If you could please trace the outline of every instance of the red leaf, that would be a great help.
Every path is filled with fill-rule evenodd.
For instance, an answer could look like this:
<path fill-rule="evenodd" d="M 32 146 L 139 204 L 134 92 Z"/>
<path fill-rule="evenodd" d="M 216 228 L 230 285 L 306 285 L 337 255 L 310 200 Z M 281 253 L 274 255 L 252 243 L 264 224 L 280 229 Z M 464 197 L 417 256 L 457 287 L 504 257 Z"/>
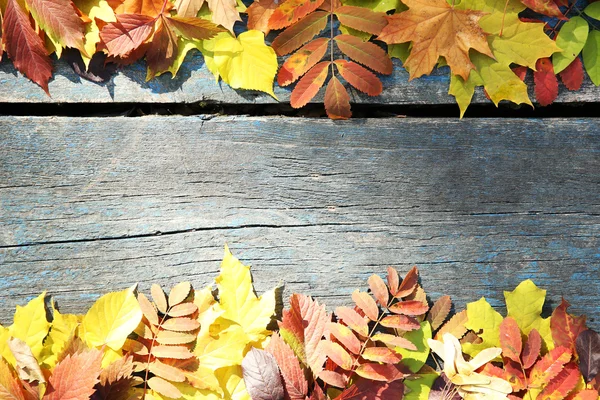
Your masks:
<path fill-rule="evenodd" d="M 20 6 L 17 0 L 8 0 L 6 6 L 4 18 L 2 26 L 3 30 L 3 43 L 9 57 L 13 62 L 16 69 L 43 88 L 45 92 L 49 95 L 48 86 L 48 82 L 52 75 L 52 64 L 42 41 L 31 25 L 28 16 Z"/>
<path fill-rule="evenodd" d="M 138 14 L 121 14 L 116 16 L 117 21 L 109 23 L 101 30 L 100 35 L 101 41 L 99 49 L 107 49 L 109 56 L 125 57 L 145 42 L 152 32 L 155 21 L 154 17 Z"/>
<path fill-rule="evenodd" d="M 20 382 L 12 368 L 4 359 L 0 358 L 0 398 L 10 400 L 26 400 L 22 390 Z"/>
<path fill-rule="evenodd" d="M 576 57 L 563 71 L 559 73 L 559 77 L 560 76 L 563 83 L 569 90 L 574 91 L 579 90 L 583 82 L 584 76 L 583 70 L 583 66 L 580 58 Z"/>
<path fill-rule="evenodd" d="M 59 363 L 58 363 L 49 379 L 50 386 L 52 387 L 43 398 L 45 400 L 88 400 L 95 390 L 94 386 L 99 382 L 99 377 L 101 370 L 102 352 L 98 350 L 91 350 L 73 355 L 69 355 Z"/>
<path fill-rule="evenodd" d="M 256 0 L 247 8 L 248 20 L 248 29 L 255 29 L 264 32 L 266 36 L 270 31 L 268 24 L 270 18 L 278 5 L 278 0 Z"/>
<path fill-rule="evenodd" d="M 173 62 L 176 57 L 178 52 L 177 45 L 177 37 L 171 28 L 165 22 L 165 18 L 161 15 L 151 42 L 151 45 L 147 51 L 146 55 L 146 59 L 148 66 L 148 73 L 147 80 L 154 77 L 157 74 L 166 71 Z M 175 319 L 171 319 L 166 322 L 172 321 Z"/>
<path fill-rule="evenodd" d="M 397 380 L 389 383 L 383 382 L 373 382 L 366 379 L 359 379 L 351 386 L 343 391 L 335 400 L 399 400 L 403 398 L 404 394 L 404 386 L 401 380 Z"/>
<path fill-rule="evenodd" d="M 572 354 L 567 348 L 560 346 L 552 350 L 538 361 L 533 367 L 530 373 L 529 387 L 541 387 L 558 375 L 563 368 L 564 365 L 570 361 Z"/>
<path fill-rule="evenodd" d="M 271 46 L 279 56 L 280 56 L 290 53 L 309 41 L 322 31 L 326 27 L 329 14 L 328 12 L 318 11 L 311 14 L 299 22 L 285 30 L 274 39 Z"/>
<path fill-rule="evenodd" d="M 335 63 L 340 74 L 347 82 L 357 89 L 370 96 L 376 96 L 382 93 L 382 84 L 375 74 L 358 64 L 353 62 L 349 62 L 345 60 L 336 60 Z M 372 304 L 375 304 L 374 300 Z"/>
<path fill-rule="evenodd" d="M 536 361 L 540 353 L 541 349 L 541 337 L 539 333 L 536 329 L 532 329 L 529 334 L 528 338 L 524 346 L 522 353 L 522 361 L 524 369 L 529 369 Z"/>
<path fill-rule="evenodd" d="M 346 326 L 336 323 L 332 322 L 328 324 L 328 329 L 330 333 L 334 337 L 350 351 L 355 354 L 359 354 L 361 347 L 361 343 L 351 330 Z"/>
<path fill-rule="evenodd" d="M 329 42 L 329 38 L 318 38 L 308 43 L 302 47 L 292 55 L 288 57 L 281 67 L 278 73 L 277 79 L 280 86 L 286 86 L 292 83 L 318 63 L 327 51 Z"/>
<path fill-rule="evenodd" d="M 211 22 L 201 18 L 191 17 L 183 17 L 173 16 L 166 19 L 167 23 L 178 32 L 178 34 L 188 39 L 205 40 L 210 39 L 220 32 L 226 31 L 227 30 Z"/>
<path fill-rule="evenodd" d="M 369 334 L 367 321 L 354 310 L 348 307 L 338 307 L 335 309 L 335 313 L 339 319 L 340 319 L 349 327 L 360 335 L 365 337 Z"/>
<path fill-rule="evenodd" d="M 501 323 L 499 328 L 500 334 L 499 339 L 502 350 L 502 354 L 506 357 L 520 364 L 520 356 L 522 349 L 522 341 L 520 329 L 516 321 L 511 317 L 506 317 Z"/>
<path fill-rule="evenodd" d="M 519 391 L 527 388 L 527 380 L 524 374 L 520 363 L 514 361 L 509 359 L 505 359 L 505 363 L 504 367 L 506 371 L 506 380 L 510 383 L 514 391 Z"/>
<path fill-rule="evenodd" d="M 295 23 L 317 9 L 323 2 L 323 0 L 286 0 L 277 7 L 269 19 L 268 25 L 269 29 L 281 29 L 289 26 Z"/>
<path fill-rule="evenodd" d="M 418 283 L 418 270 L 415 265 L 406 275 L 402 281 L 398 290 L 394 297 L 398 298 L 403 298 L 409 296 L 415 289 Z"/>
<path fill-rule="evenodd" d="M 389 292 L 387 287 L 385 283 L 381 277 L 377 275 L 373 275 L 369 277 L 368 282 L 371 291 L 381 306 L 386 307 L 389 300 Z"/>
<path fill-rule="evenodd" d="M 331 63 L 328 61 L 323 61 L 316 65 L 301 78 L 292 92 L 290 98 L 290 105 L 295 108 L 300 108 L 307 104 L 318 92 L 323 85 L 328 75 L 328 68 Z"/>
<path fill-rule="evenodd" d="M 413 300 L 414 301 L 404 301 L 393 304 L 389 309 L 393 313 L 406 315 L 413 316 L 418 316 L 426 313 L 428 309 L 428 305 L 421 302 Z"/>
<path fill-rule="evenodd" d="M 372 11 L 364 7 L 348 6 L 341 6 L 334 11 L 341 24 L 357 30 L 375 35 L 379 35 L 388 22 L 387 21 L 385 13 Z"/>
<path fill-rule="evenodd" d="M 270 353 L 274 356 L 279 367 L 284 380 L 285 388 L 290 400 L 305 400 L 308 393 L 308 384 L 298 360 L 291 348 L 282 340 L 278 333 L 274 333 L 266 349 Z"/>
<path fill-rule="evenodd" d="M 352 294 L 352 299 L 356 304 L 365 314 L 370 320 L 375 321 L 378 319 L 379 313 L 379 308 L 373 298 L 369 294 L 365 292 L 360 292 L 357 288 Z M 348 62 L 344 60 L 336 60 L 335 62 L 341 75 L 350 83 L 354 86 L 353 82 L 347 78 L 341 70 L 345 68 L 344 63 L 348 64 Z M 352 72 L 349 68 L 347 69 L 351 72 L 347 74 L 353 81 L 356 77 L 352 76 Z M 358 64 L 352 64 L 361 68 Z M 369 73 L 371 72 L 367 71 L 363 67 L 363 70 Z M 338 63 L 342 64 L 341 69 Z M 358 80 L 362 77 L 357 77 Z M 360 83 L 360 81 L 356 83 Z"/>
<path fill-rule="evenodd" d="M 569 303 L 563 298 L 560 305 L 556 307 L 551 316 L 550 325 L 553 339 L 556 346 L 563 346 L 571 350 L 572 353 L 575 353 L 575 346 L 578 335 L 583 331 L 587 329 L 585 316 L 575 317 L 567 313 L 567 308 L 569 307 Z"/>
<path fill-rule="evenodd" d="M 292 346 L 298 358 L 313 371 L 313 374 L 317 374 L 322 370 L 325 359 L 325 355 L 320 352 L 318 348 L 320 342 L 326 331 L 327 322 L 330 322 L 330 317 L 327 313 L 324 305 L 321 305 L 310 297 L 299 294 L 292 294 L 290 301 L 290 308 L 283 311 L 283 316 L 282 320 L 279 324 L 280 334 L 287 343 L 287 338 L 293 338 L 294 347 Z M 298 346 L 301 346 L 301 350 L 298 354 Z"/>
<path fill-rule="evenodd" d="M 399 287 L 400 281 L 397 271 L 393 268 L 392 267 L 388 267 L 387 271 L 388 273 L 387 278 L 388 286 L 392 295 L 392 296 L 396 296 Z"/>
<path fill-rule="evenodd" d="M 575 388 L 581 376 L 578 367 L 575 363 L 568 363 L 564 368 L 542 391 L 538 396 L 540 399 L 555 400 L 562 400 Z"/>
<path fill-rule="evenodd" d="M 397 365 L 390 364 L 368 363 L 363 363 L 355 370 L 356 374 L 364 378 L 377 381 L 390 382 L 403 378 L 404 374 Z"/>
<path fill-rule="evenodd" d="M 553 0 L 520 0 L 524 5 L 536 12 L 548 16 L 553 17 L 564 18 L 564 16 L 558 7 Z"/>
<path fill-rule="evenodd" d="M 353 60 L 378 72 L 384 74 L 391 74 L 393 70 L 393 65 L 391 60 L 387 54 L 383 49 L 371 42 L 365 42 L 356 36 L 348 35 L 339 35 L 334 38 L 337 45 L 343 53 Z"/>
<path fill-rule="evenodd" d="M 554 73 L 553 66 L 549 58 L 540 58 L 536 64 L 536 71 L 534 71 L 535 94 L 538 102 L 541 106 L 546 106 L 552 103 L 556 98 L 558 94 L 558 82 L 555 74 Z"/>
<path fill-rule="evenodd" d="M 521 81 L 523 81 L 525 80 L 528 69 L 527 67 L 523 66 L 517 66 L 513 68 L 512 69 L 513 73 L 518 76 Z"/>
<path fill-rule="evenodd" d="M 73 4 L 70 0 L 26 0 L 27 5 L 32 15 L 42 29 L 51 37 L 56 41 L 67 47 L 77 48 L 83 53 L 85 53 L 84 44 L 84 24 L 82 20 L 78 15 Z"/>

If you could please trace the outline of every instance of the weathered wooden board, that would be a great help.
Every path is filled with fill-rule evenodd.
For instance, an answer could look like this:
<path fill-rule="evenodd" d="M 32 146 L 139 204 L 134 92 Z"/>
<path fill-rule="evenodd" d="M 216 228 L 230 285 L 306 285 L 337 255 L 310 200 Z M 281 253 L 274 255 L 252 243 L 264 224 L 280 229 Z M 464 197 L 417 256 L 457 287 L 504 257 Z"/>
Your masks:
<path fill-rule="evenodd" d="M 0 102 L 7 103 L 181 103 L 210 102 L 240 104 L 273 104 L 279 102 L 289 102 L 290 87 L 281 88 L 276 85 L 275 90 L 278 100 L 265 93 L 254 91 L 234 90 L 222 82 L 216 83 L 214 77 L 207 69 L 199 52 L 190 53 L 174 80 L 169 73 L 147 82 L 145 81 L 146 71 L 144 62 L 123 69 L 106 83 L 98 84 L 81 79 L 65 62 L 57 62 L 55 74 L 48 87 L 52 97 L 48 97 L 42 89 L 17 72 L 9 61 L 5 60 L 0 63 Z M 392 76 L 382 76 L 384 90 L 382 96 L 370 97 L 354 90 L 350 93 L 354 103 L 399 105 L 412 104 L 455 104 L 454 98 L 448 95 L 449 77 L 446 67 L 435 71 L 431 76 L 427 76 L 408 82 L 408 73 L 396 62 L 394 72 Z M 591 102 L 598 102 L 600 98 L 600 89 L 594 86 L 587 78 L 580 90 L 575 92 L 568 91 L 562 85 L 556 103 Z M 474 98 L 473 103 L 490 103 L 480 90 Z M 315 102 L 322 102 L 324 90 L 315 98 Z M 529 97 L 534 98 L 532 92 Z"/>
<path fill-rule="evenodd" d="M 413 263 L 421 268 L 423 284 L 434 300 L 442 293 L 451 293 L 459 306 L 485 295 L 496 307 L 502 304 L 502 289 L 510 289 L 527 277 L 546 288 L 554 306 L 563 294 L 574 305 L 573 312 L 589 314 L 592 328 L 600 326 L 600 119 L 504 120 L 357 119 L 343 123 L 295 118 L 200 117 L 82 118 L 1 117 L 0 126 L 0 322 L 9 323 L 14 307 L 48 288 L 67 311 L 83 312 L 100 294 L 139 282 L 145 291 L 153 281 L 169 285 L 182 280 L 191 280 L 198 286 L 211 282 L 216 276 L 225 241 L 242 260 L 252 264 L 258 291 L 285 283 L 285 297 L 295 290 L 314 295 L 331 305 L 348 304 L 354 287 L 366 288 L 366 277 L 393 265 L 406 272 Z"/>

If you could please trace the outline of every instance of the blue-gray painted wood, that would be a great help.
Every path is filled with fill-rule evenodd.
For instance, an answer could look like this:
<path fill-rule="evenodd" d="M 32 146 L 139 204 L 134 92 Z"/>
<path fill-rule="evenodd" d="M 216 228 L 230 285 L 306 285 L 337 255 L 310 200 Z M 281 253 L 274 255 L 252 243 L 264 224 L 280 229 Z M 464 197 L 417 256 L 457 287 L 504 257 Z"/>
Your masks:
<path fill-rule="evenodd" d="M 600 326 L 600 119 L 507 120 L 356 119 L 348 122 L 283 118 L 199 117 L 81 118 L 1 117 L 0 126 L 0 322 L 9 323 L 15 306 L 48 288 L 66 311 L 82 313 L 100 294 L 139 282 L 145 291 L 153 281 L 168 285 L 189 279 L 197 286 L 207 284 L 216 276 L 225 241 L 244 262 L 252 263 L 257 291 L 285 283 L 285 297 L 295 290 L 314 295 L 332 306 L 349 303 L 353 288 L 366 288 L 366 278 L 392 265 L 405 272 L 414 264 L 420 267 L 423 285 L 434 300 L 443 293 L 451 293 L 459 308 L 485 295 L 497 307 L 502 306 L 502 290 L 509 290 L 528 277 L 547 290 L 552 306 L 564 295 L 572 304 L 574 313 L 588 313 L 593 328 Z"/>
<path fill-rule="evenodd" d="M 289 102 L 290 87 L 282 88 L 275 85 L 275 91 L 278 101 L 265 93 L 254 91 L 234 90 L 222 82 L 216 83 L 213 76 L 206 67 L 200 52 L 194 51 L 189 54 L 175 79 L 168 73 L 147 82 L 145 64 L 141 62 L 124 68 L 104 84 L 97 84 L 85 80 L 76 75 L 68 65 L 61 61 L 56 62 L 56 71 L 48 87 L 52 97 L 48 97 L 41 88 L 17 72 L 6 58 L 0 64 L 0 102 L 5 103 L 155 103 L 185 103 L 208 102 L 239 104 L 273 104 L 279 102 Z M 448 95 L 449 75 L 446 67 L 435 71 L 430 75 L 408 82 L 408 74 L 396 59 L 394 73 L 390 76 L 380 76 L 383 82 L 384 90 L 381 96 L 371 97 L 351 89 L 351 98 L 353 103 L 398 105 L 415 104 L 455 104 L 454 98 Z M 600 90 L 586 78 L 581 90 L 574 92 L 568 91 L 561 85 L 556 103 L 597 102 L 600 98 Z M 479 90 L 473 100 L 473 104 L 490 103 Z M 324 89 L 322 89 L 314 102 L 322 102 Z M 535 99 L 531 90 L 530 97 Z"/>

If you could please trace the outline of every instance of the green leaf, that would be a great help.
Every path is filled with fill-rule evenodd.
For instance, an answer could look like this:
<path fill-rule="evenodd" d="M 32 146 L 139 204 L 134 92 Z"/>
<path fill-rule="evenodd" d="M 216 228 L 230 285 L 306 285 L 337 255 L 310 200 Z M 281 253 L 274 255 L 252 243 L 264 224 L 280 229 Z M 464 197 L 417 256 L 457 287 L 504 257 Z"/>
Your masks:
<path fill-rule="evenodd" d="M 404 395 L 403 400 L 428 400 L 431 388 L 438 375 L 434 373 L 430 373 L 426 374 L 420 374 L 414 375 L 417 379 L 405 379 L 404 383 L 411 391 Z"/>
<path fill-rule="evenodd" d="M 600 20 L 600 3 L 597 2 L 589 4 L 584 10 L 584 13 L 590 17 L 595 19 Z"/>
<path fill-rule="evenodd" d="M 559 53 L 555 53 L 552 57 L 554 72 L 557 74 L 564 70 L 579 54 L 585 45 L 589 31 L 588 23 L 581 17 L 577 16 L 572 18 L 562 26 L 556 39 L 556 43 L 563 51 Z"/>
<path fill-rule="evenodd" d="M 465 326 L 470 329 L 476 332 L 482 331 L 479 336 L 482 340 L 480 344 L 466 343 L 462 344 L 463 352 L 473 357 L 482 350 L 492 347 L 500 347 L 499 336 L 499 327 L 503 319 L 503 317 L 491 307 L 484 297 L 476 302 L 467 303 L 467 312 L 468 320 Z"/>
<path fill-rule="evenodd" d="M 591 80 L 596 86 L 600 85 L 600 31 L 594 30 L 590 32 L 590 33 L 582 52 L 583 62 L 586 70 Z M 592 3 L 595 4 L 600 4 L 600 3 Z"/>
<path fill-rule="evenodd" d="M 410 44 L 408 41 L 407 43 L 393 44 L 388 45 L 388 53 L 390 57 L 399 59 L 404 63 L 405 61 L 408 57 L 410 53 Z"/>
<path fill-rule="evenodd" d="M 417 347 L 416 351 L 409 350 L 399 347 L 395 348 L 395 351 L 402 355 L 402 363 L 410 369 L 414 374 L 422 368 L 426 361 L 430 351 L 429 346 L 427 343 L 427 339 L 432 339 L 432 331 L 429 322 L 423 321 L 420 329 L 413 331 L 407 332 L 403 337 L 413 343 Z"/>

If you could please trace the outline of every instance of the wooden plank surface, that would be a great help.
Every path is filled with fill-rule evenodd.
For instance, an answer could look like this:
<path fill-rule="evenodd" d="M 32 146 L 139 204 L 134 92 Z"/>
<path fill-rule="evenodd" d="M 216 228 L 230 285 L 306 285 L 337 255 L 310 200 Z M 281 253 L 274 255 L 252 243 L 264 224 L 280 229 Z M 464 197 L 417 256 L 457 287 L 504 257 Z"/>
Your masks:
<path fill-rule="evenodd" d="M 434 300 L 442 293 L 450 293 L 460 307 L 485 295 L 495 306 L 502 306 L 502 290 L 509 290 L 528 277 L 547 290 L 553 307 L 563 295 L 573 304 L 573 313 L 588 313 L 591 327 L 600 327 L 600 119 L 499 120 L 357 119 L 347 122 L 266 117 L 197 117 L 83 118 L 1 117 L 0 129 L 0 322 L 9 324 L 15 304 L 21 304 L 46 288 L 54 294 L 65 311 L 82 313 L 100 294 L 139 282 L 145 291 L 153 281 L 168 285 L 187 279 L 199 287 L 215 279 L 225 241 L 244 262 L 252 263 L 258 292 L 285 283 L 285 297 L 297 290 L 318 297 L 331 307 L 349 303 L 353 288 L 366 288 L 366 278 L 392 265 L 405 272 L 414 264 L 420 267 L 423 285 Z"/>
<path fill-rule="evenodd" d="M 282 88 L 275 86 L 277 100 L 262 92 L 231 89 L 228 85 L 222 82 L 216 83 L 213 76 L 207 69 L 199 52 L 194 52 L 189 54 L 176 77 L 166 74 L 148 82 L 145 81 L 146 71 L 144 63 L 138 63 L 122 69 L 107 82 L 102 84 L 93 83 L 80 78 L 64 61 L 56 62 L 56 71 L 48 87 L 52 97 L 48 97 L 41 88 L 24 77 L 14 69 L 9 61 L 3 60 L 0 64 L 0 103 L 185 103 L 208 102 L 235 104 L 274 104 L 278 102 L 289 103 L 290 87 Z M 401 105 L 422 104 L 455 104 L 454 98 L 448 95 L 449 77 L 447 68 L 436 70 L 431 76 L 427 76 L 408 82 L 408 74 L 396 59 L 394 73 L 390 76 L 381 76 L 384 88 L 382 96 L 370 97 L 352 89 L 351 98 L 353 103 Z M 568 91 L 561 85 L 556 103 L 598 102 L 600 98 L 600 89 L 595 87 L 587 77 L 580 91 L 573 92 Z M 474 104 L 489 103 L 480 89 L 472 100 Z M 313 101 L 322 102 L 324 90 Z M 529 96 L 534 99 L 533 92 Z"/>

